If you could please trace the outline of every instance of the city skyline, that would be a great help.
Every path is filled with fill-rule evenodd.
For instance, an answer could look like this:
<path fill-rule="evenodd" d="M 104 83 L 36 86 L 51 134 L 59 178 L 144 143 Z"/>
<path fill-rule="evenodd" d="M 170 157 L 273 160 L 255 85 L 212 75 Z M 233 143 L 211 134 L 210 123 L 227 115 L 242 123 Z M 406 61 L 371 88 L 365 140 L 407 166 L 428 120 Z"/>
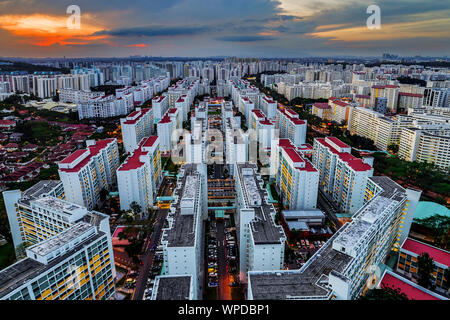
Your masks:
<path fill-rule="evenodd" d="M 206 4 L 195 1 L 173 0 L 162 3 L 157 1 L 108 2 L 104 1 L 89 2 L 49 1 L 20 0 L 16 1 L 0 1 L 0 56 L 9 57 L 19 56 L 27 58 L 36 57 L 117 57 L 134 55 L 151 56 L 196 56 L 200 57 L 217 56 L 298 57 L 345 55 L 376 56 L 388 51 L 398 54 L 444 56 L 449 49 L 450 5 L 441 1 L 374 1 L 339 1 L 333 0 L 307 1 L 279 0 L 226 1 L 214 0 Z M 81 10 L 81 29 L 68 29 L 66 22 L 70 15 L 66 13 L 67 6 L 77 4 Z M 365 24 L 371 14 L 366 12 L 369 5 L 378 5 L 381 12 L 381 29 L 369 29 Z"/>

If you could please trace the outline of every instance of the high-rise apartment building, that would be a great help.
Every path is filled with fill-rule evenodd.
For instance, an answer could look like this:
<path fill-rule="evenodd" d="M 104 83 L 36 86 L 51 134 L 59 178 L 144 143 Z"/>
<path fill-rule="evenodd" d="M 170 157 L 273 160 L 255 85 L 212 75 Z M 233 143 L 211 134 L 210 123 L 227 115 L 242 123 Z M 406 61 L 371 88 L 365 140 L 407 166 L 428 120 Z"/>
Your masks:
<path fill-rule="evenodd" d="M 275 224 L 275 210 L 272 204 L 268 200 L 268 194 L 261 178 L 256 172 L 257 168 L 256 164 L 244 163 L 235 163 L 235 169 L 237 216 L 237 222 L 236 220 L 239 249 L 239 277 L 242 282 L 246 282 L 248 272 L 255 270 L 272 270 L 282 268 L 284 260 L 284 249 L 286 237 L 281 226 Z"/>
<path fill-rule="evenodd" d="M 145 213 L 152 207 L 155 199 L 157 188 L 161 180 L 161 162 L 159 146 L 159 138 L 156 136 L 151 136 L 147 138 L 143 138 L 141 142 L 132 155 L 128 157 L 122 165 L 117 169 L 117 177 L 119 192 L 121 210 L 129 210 L 131 203 L 136 202 Z"/>
<path fill-rule="evenodd" d="M 202 272 L 203 260 L 202 247 L 204 239 L 203 236 L 203 221 L 206 217 L 207 213 L 207 196 L 206 165 L 202 164 L 186 164 L 181 167 L 179 175 L 177 179 L 177 187 L 173 193 L 175 199 L 171 204 L 170 211 L 167 219 L 168 223 L 168 227 L 164 229 L 161 243 L 163 247 L 164 267 L 164 275 L 179 276 L 192 276 L 192 283 L 194 300 L 201 296 L 202 288 Z"/>
<path fill-rule="evenodd" d="M 399 250 L 399 242 L 404 235 L 404 231 L 411 223 L 421 192 L 403 188 L 387 177 L 372 177 L 379 188 L 373 198 L 356 212 L 351 222 L 344 225 L 298 270 L 249 271 L 248 276 L 248 285 L 247 300 L 279 299 L 284 300 L 345 300 L 356 299 L 367 290 L 367 279 L 374 274 L 374 270 L 383 263 L 390 252 Z"/>
<path fill-rule="evenodd" d="M 332 199 L 343 212 L 353 214 L 360 209 L 364 201 L 364 192 L 367 182 L 367 178 L 372 176 L 373 172 L 372 166 L 361 159 L 354 157 L 351 153 L 351 147 L 334 137 L 327 137 L 325 138 L 316 138 L 314 141 L 314 150 L 312 160 L 313 164 L 320 172 L 319 184 L 321 188 L 325 193 L 329 194 Z"/>
<path fill-rule="evenodd" d="M 293 109 L 281 107 L 277 109 L 276 121 L 277 125 L 276 128 L 279 129 L 279 137 L 289 139 L 296 147 L 300 147 L 301 145 L 305 144 L 306 139 L 307 121 L 299 119 L 299 115 Z"/>
<path fill-rule="evenodd" d="M 64 187 L 65 196 L 68 201 L 85 206 L 89 209 L 93 209 L 100 199 L 100 193 L 103 188 L 109 190 L 112 185 L 116 184 L 116 171 L 119 166 L 119 156 L 117 143 L 116 139 L 106 139 L 97 141 L 90 140 L 86 141 L 87 145 L 87 149 L 77 150 L 59 163 L 59 175 Z"/>
<path fill-rule="evenodd" d="M 141 141 L 144 137 L 149 137 L 153 132 L 153 110 L 149 108 L 136 108 L 136 110 L 130 114 L 125 118 L 120 119 L 123 142 L 124 150 L 128 153 L 132 153 L 138 146 Z"/>
<path fill-rule="evenodd" d="M 270 172 L 272 177 L 274 177 L 277 185 L 280 190 L 283 204 L 288 206 L 289 210 L 296 210 L 316 208 L 317 202 L 317 197 L 319 178 L 319 171 L 313 166 L 309 160 L 305 158 L 299 150 L 289 139 L 281 138 L 282 139 L 272 141 L 270 164 Z"/>
<path fill-rule="evenodd" d="M 20 190 L 8 190 L 3 192 L 3 196 L 9 222 L 11 233 L 16 254 L 20 254 L 21 247 L 31 244 L 35 244 L 56 234 L 68 226 L 73 222 L 74 211 L 69 212 L 69 216 L 65 215 L 61 215 L 51 216 L 47 214 L 48 210 L 42 210 L 41 217 L 39 215 L 40 206 L 31 202 L 43 197 L 53 197 L 61 199 L 65 199 L 63 186 L 62 182 L 58 180 L 42 180 L 22 193 Z M 76 214 L 75 219 L 80 218 Z"/>
<path fill-rule="evenodd" d="M 27 257 L 0 271 L 0 300 L 104 300 L 111 299 L 115 292 L 114 280 L 115 276 L 115 269 L 109 227 L 108 216 L 97 212 L 87 212 L 85 216 L 77 222 L 45 240 L 26 248 Z M 55 207 L 54 215 L 62 213 L 61 211 L 82 210 L 84 209 L 51 197 L 46 197 L 35 201 L 45 203 L 46 209 L 50 210 Z"/>

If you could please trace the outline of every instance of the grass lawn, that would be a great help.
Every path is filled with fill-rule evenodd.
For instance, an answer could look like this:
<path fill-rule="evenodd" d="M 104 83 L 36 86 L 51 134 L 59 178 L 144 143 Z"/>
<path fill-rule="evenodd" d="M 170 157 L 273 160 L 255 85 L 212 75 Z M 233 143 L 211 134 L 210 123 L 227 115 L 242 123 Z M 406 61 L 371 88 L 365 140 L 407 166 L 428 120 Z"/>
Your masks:
<path fill-rule="evenodd" d="M 15 261 L 15 255 L 14 248 L 12 243 L 8 243 L 0 247 L 0 270 L 5 268 L 10 265 Z"/>

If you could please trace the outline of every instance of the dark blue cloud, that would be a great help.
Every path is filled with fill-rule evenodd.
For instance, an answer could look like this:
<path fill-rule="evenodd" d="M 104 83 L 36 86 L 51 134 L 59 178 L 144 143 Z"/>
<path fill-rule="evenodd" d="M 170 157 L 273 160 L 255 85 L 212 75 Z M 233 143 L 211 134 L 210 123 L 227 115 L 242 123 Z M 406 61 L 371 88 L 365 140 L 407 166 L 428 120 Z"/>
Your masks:
<path fill-rule="evenodd" d="M 204 33 L 212 30 L 206 26 L 175 26 L 171 27 L 158 25 L 159 26 L 149 26 L 126 28 L 122 28 L 110 30 L 103 30 L 95 33 L 95 35 L 109 35 L 119 37 L 147 37 L 170 36 L 191 35 Z"/>
<path fill-rule="evenodd" d="M 215 38 L 216 40 L 230 42 L 252 42 L 263 41 L 274 40 L 278 38 L 278 37 L 273 36 L 259 35 L 245 35 L 243 36 L 227 36 L 219 37 Z"/>

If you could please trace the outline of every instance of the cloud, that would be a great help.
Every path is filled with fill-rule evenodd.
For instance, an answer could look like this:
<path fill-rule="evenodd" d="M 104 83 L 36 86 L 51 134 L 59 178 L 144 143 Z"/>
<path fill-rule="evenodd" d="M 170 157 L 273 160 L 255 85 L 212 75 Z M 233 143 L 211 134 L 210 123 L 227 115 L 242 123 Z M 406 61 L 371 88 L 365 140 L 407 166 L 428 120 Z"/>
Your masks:
<path fill-rule="evenodd" d="M 171 27 L 159 25 L 152 25 L 154 26 L 135 27 L 129 28 L 125 28 L 109 30 L 105 30 L 99 31 L 94 34 L 99 35 L 109 35 L 119 37 L 152 37 L 171 36 L 190 35 L 204 33 L 209 30 L 207 26 L 175 26 Z"/>
<path fill-rule="evenodd" d="M 125 45 L 125 47 L 129 47 L 140 48 L 145 48 L 148 46 L 145 44 L 141 43 L 139 44 L 135 44 Z"/>
<path fill-rule="evenodd" d="M 278 38 L 274 36 L 264 35 L 251 35 L 247 36 L 243 35 L 245 36 L 227 36 L 219 37 L 215 38 L 216 40 L 230 42 L 252 42 L 263 41 L 274 40 Z"/>

